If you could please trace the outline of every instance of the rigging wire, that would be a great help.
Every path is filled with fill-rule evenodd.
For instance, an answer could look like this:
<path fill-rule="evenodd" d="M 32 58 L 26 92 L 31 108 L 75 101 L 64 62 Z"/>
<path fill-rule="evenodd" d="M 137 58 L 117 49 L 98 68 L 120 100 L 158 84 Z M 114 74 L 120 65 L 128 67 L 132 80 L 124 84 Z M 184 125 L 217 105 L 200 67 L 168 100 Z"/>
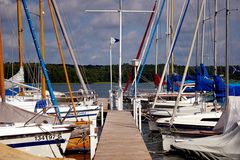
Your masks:
<path fill-rule="evenodd" d="M 61 11 L 63 14 L 62 13 L 63 17 L 63 21 L 64 20 L 66 24 L 66 28 L 68 31 L 70 37 L 73 37 L 70 40 L 71 44 L 72 44 L 75 51 L 75 52 L 79 51 L 79 48 L 77 44 L 76 46 L 75 42 L 74 44 L 72 40 L 74 36 L 73 35 L 73 31 L 71 23 L 70 25 L 71 20 L 70 22 L 69 18 L 64 10 L 64 8 L 61 3 L 63 3 L 62 1 L 60 4 L 59 2 L 59 7 Z M 86 74 L 85 69 L 82 65 L 78 65 L 78 66 L 80 70 L 80 71 L 84 76 L 83 75 L 84 80 L 88 87 L 89 89 L 89 87 Z M 80 62 L 79 57 L 79 55 L 78 57 L 76 53 L 75 57 L 76 56 L 78 62 Z"/>
<path fill-rule="evenodd" d="M 191 32 L 193 29 L 193 27 L 195 27 L 192 22 L 195 22 L 195 18 L 194 17 L 196 16 L 192 16 L 192 15 L 188 13 L 196 13 L 194 12 L 195 8 L 194 9 L 193 5 L 190 1 L 189 7 L 190 5 L 190 10 L 186 15 L 185 23 L 183 24 L 182 28 L 183 32 L 184 30 L 188 30 L 191 34 Z M 176 54 L 184 56 L 186 56 L 187 53 L 184 52 L 185 48 L 189 48 L 190 46 L 190 45 L 189 41 L 183 40 L 183 35 L 180 31 L 179 35 L 179 39 L 177 45 L 176 43 L 175 54 Z M 189 25 L 184 25 L 186 24 L 191 24 Z M 188 52 L 188 49 L 185 51 Z M 175 61 L 177 59 L 176 57 Z M 183 63 L 185 63 L 184 61 Z"/>
<path fill-rule="evenodd" d="M 8 29 L 10 29 L 10 37 L 7 37 L 11 39 L 8 41 L 10 41 L 12 45 L 17 44 L 17 41 L 15 37 L 17 37 L 16 30 L 13 29 L 16 28 L 16 24 L 14 22 L 13 18 L 11 18 L 9 14 L 6 14 L 7 17 L 6 18 L 7 21 L 10 26 Z M 11 54 L 8 55 L 11 55 L 10 62 L 12 63 L 12 67 L 10 67 L 8 71 L 10 72 L 6 72 L 5 71 L 5 76 L 6 74 L 7 73 L 7 77 L 9 77 L 8 73 L 12 74 L 11 75 L 10 77 L 12 77 L 14 75 L 13 70 L 14 70 L 13 65 L 14 57 L 15 57 L 14 55 L 15 49 L 13 46 L 11 49 Z M 10 8 L 9 4 L 4 6 L 8 9 L 5 10 L 9 10 Z"/>

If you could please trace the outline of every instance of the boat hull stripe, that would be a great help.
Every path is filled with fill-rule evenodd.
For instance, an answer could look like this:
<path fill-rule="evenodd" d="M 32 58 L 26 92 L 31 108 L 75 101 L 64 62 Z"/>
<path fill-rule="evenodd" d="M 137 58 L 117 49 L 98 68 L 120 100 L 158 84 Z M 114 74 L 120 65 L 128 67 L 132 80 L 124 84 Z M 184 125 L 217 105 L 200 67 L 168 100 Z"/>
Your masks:
<path fill-rule="evenodd" d="M 9 147 L 16 148 L 27 147 L 36 146 L 45 145 L 56 144 L 65 143 L 66 140 L 65 139 L 62 139 L 58 140 L 54 140 L 40 141 L 30 142 L 20 143 L 12 144 L 8 144 Z"/>

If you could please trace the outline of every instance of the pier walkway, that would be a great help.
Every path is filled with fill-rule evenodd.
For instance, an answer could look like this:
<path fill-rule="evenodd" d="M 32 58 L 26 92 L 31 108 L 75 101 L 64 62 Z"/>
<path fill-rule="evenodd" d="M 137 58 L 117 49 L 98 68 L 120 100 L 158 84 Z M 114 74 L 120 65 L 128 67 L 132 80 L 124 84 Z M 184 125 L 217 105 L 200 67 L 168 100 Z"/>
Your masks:
<path fill-rule="evenodd" d="M 122 111 L 108 111 L 108 112 L 102 133 L 100 139 L 95 156 L 94 160 L 146 160 L 150 160 L 152 159 L 149 153 L 141 135 L 135 124 L 132 116 L 130 112 Z"/>

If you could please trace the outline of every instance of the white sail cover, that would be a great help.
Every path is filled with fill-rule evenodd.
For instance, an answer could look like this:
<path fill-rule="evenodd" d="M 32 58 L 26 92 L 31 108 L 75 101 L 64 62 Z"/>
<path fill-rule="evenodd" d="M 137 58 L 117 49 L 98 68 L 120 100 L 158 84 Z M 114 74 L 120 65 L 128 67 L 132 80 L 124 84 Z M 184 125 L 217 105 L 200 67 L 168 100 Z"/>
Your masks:
<path fill-rule="evenodd" d="M 228 104 L 226 110 L 223 114 L 219 121 L 219 129 L 223 128 L 223 134 L 215 136 L 213 136 L 202 138 L 193 139 L 190 141 L 180 142 L 176 142 L 171 146 L 174 148 L 184 153 L 184 155 L 188 155 L 196 157 L 196 156 L 201 159 L 222 159 L 226 160 L 230 159 L 239 160 L 240 158 L 240 103 L 240 97 L 233 97 L 232 95 L 229 99 Z"/>
<path fill-rule="evenodd" d="M 12 77 L 7 80 L 4 81 L 5 88 L 6 90 L 10 88 L 13 88 L 19 85 L 17 83 L 24 83 L 24 71 L 23 67 L 20 67 L 20 70 Z M 12 82 L 16 82 L 16 83 L 12 83 Z"/>
<path fill-rule="evenodd" d="M 235 123 L 239 121 L 240 121 L 240 96 L 229 96 L 229 100 L 224 111 L 219 120 L 214 128 L 214 129 L 216 132 L 220 132 L 224 133 L 228 131 L 233 125 Z"/>
<path fill-rule="evenodd" d="M 54 123 L 54 119 L 56 118 L 52 117 L 43 115 L 37 115 L 37 113 L 30 112 L 17 107 L 11 105 L 6 103 L 0 103 L 0 123 L 5 122 L 19 122 L 26 123 L 24 122 L 35 123 L 39 123 L 39 124 L 43 122 L 46 123 Z"/>

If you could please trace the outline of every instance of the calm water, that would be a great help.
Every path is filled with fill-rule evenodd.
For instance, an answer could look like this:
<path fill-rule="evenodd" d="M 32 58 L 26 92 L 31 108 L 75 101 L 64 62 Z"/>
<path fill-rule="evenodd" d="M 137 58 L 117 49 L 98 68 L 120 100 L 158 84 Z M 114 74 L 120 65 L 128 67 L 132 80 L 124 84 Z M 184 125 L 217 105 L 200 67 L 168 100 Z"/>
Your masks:
<path fill-rule="evenodd" d="M 175 155 L 170 156 L 172 155 L 164 156 L 162 153 L 162 145 L 161 138 L 159 133 L 151 133 L 149 130 L 147 122 L 143 122 L 142 124 L 143 134 L 143 138 L 148 149 L 153 159 L 154 160 L 178 160 L 183 159 Z M 108 92 L 110 88 L 110 84 L 104 84 L 106 83 L 102 84 L 89 84 L 89 88 L 97 93 L 98 97 L 107 98 L 108 96 Z M 67 92 L 67 85 L 65 84 L 53 84 L 53 88 L 55 92 L 56 91 Z M 76 154 L 74 155 L 69 155 L 66 157 L 70 158 L 74 158 L 78 160 L 89 160 L 89 155 L 83 154 Z M 150 89 L 154 89 L 154 88 L 153 84 L 145 83 L 139 85 L 139 89 L 141 90 Z M 79 84 L 71 84 L 71 87 L 73 91 L 74 91 L 78 90 L 79 86 Z M 117 87 L 117 84 L 114 84 L 115 87 Z"/>
<path fill-rule="evenodd" d="M 106 83 L 99 84 L 97 83 L 95 84 L 89 84 L 88 87 L 90 90 L 94 90 L 97 93 L 98 97 L 105 98 L 107 98 L 109 96 L 110 84 Z M 68 92 L 67 87 L 67 85 L 62 83 L 55 83 L 57 84 L 52 84 L 52 86 L 54 90 L 55 91 Z M 154 88 L 154 87 L 153 83 L 141 83 L 143 84 L 139 84 L 139 90 L 144 90 L 149 89 L 153 90 Z M 79 89 L 80 85 L 78 84 L 71 84 L 71 88 L 73 91 L 77 91 Z M 118 84 L 114 83 L 113 86 L 113 88 L 116 88 Z M 125 84 L 122 85 L 125 86 Z"/>

